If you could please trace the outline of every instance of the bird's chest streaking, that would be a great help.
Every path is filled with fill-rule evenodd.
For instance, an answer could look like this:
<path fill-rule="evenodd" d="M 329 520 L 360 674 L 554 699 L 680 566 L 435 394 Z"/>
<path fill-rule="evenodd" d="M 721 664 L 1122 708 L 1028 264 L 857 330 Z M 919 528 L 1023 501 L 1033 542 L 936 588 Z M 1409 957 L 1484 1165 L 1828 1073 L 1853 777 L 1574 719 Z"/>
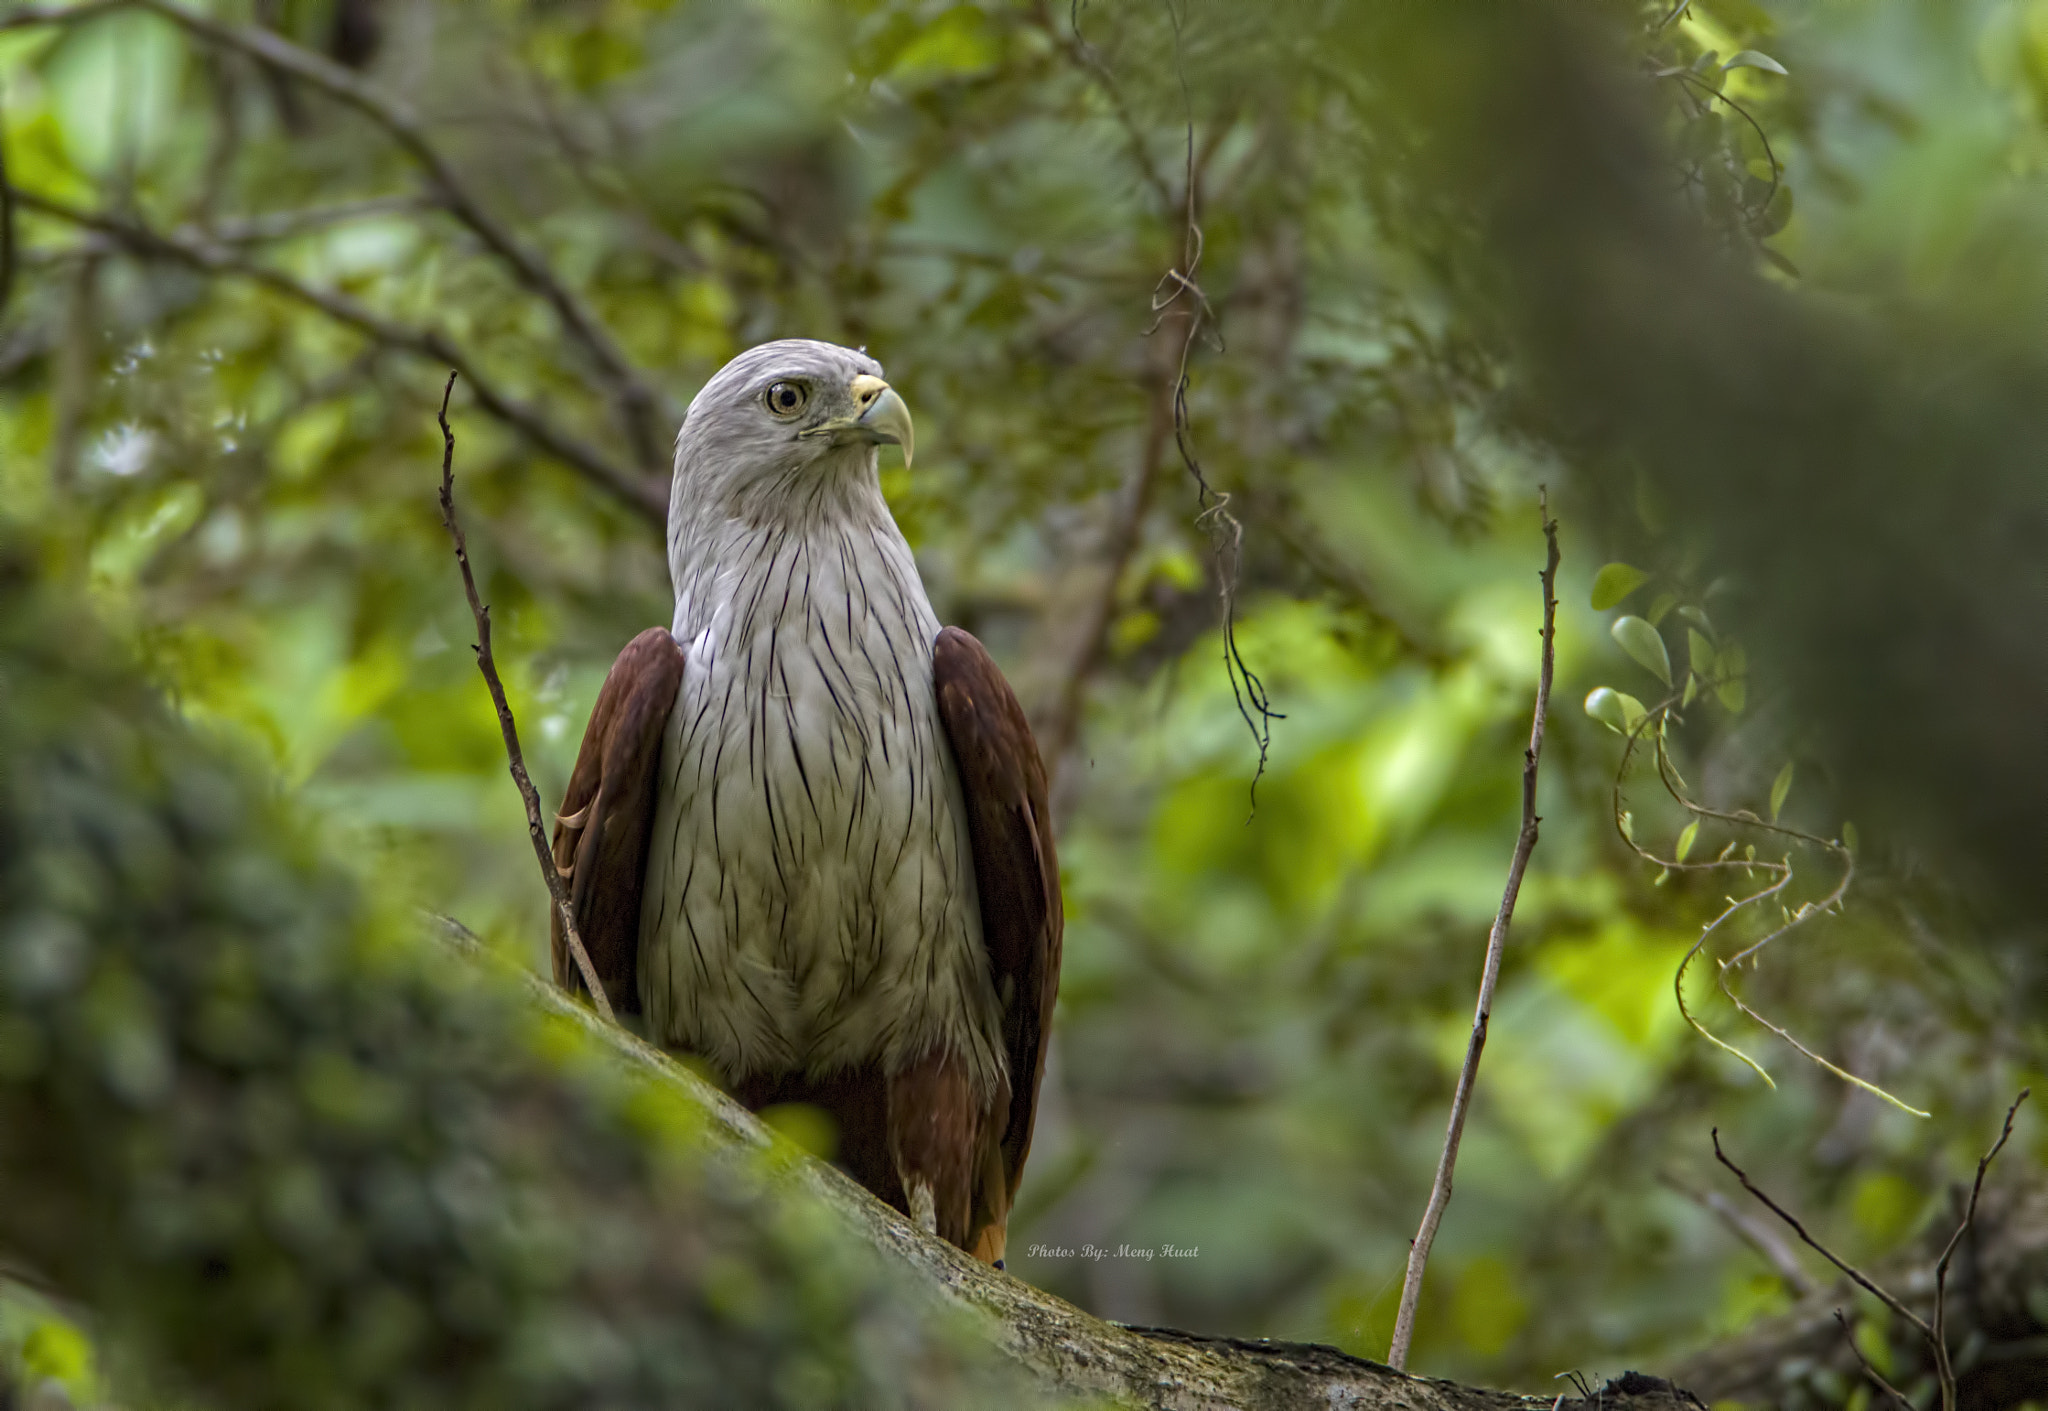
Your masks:
<path fill-rule="evenodd" d="M 674 630 L 686 653 L 684 679 L 666 733 L 642 913 L 638 985 L 652 1038 L 704 1055 L 733 1083 L 749 1075 L 827 1072 L 877 1061 L 892 1072 L 944 1045 L 965 1060 L 983 1092 L 992 1092 L 1003 1071 L 999 1004 L 990 981 L 957 771 L 938 719 L 930 654 L 938 626 L 907 546 L 885 512 L 879 519 L 800 526 L 717 525 L 686 558 Z"/>

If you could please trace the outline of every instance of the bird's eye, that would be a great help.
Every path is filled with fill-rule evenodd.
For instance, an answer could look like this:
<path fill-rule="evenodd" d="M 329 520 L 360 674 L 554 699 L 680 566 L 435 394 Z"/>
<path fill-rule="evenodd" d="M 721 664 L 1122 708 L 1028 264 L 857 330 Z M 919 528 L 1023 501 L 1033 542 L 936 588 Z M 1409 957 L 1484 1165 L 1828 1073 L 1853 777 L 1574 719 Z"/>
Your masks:
<path fill-rule="evenodd" d="M 771 385 L 764 395 L 765 405 L 772 414 L 780 418 L 793 417 L 803 409 L 808 400 L 808 391 L 803 384 L 792 381 L 778 381 Z"/>

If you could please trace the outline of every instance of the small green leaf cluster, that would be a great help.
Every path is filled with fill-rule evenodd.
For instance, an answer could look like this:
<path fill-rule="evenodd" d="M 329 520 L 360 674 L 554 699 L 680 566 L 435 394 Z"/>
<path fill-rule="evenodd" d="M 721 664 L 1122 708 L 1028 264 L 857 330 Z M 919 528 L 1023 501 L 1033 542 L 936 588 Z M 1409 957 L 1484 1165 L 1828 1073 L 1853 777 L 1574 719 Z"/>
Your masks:
<path fill-rule="evenodd" d="M 1741 714 L 1747 703 L 1747 655 L 1740 642 L 1719 633 L 1702 605 L 1683 601 L 1677 587 L 1658 592 L 1644 616 L 1623 613 L 1612 622 L 1609 633 L 1626 654 L 1676 696 L 1666 703 L 1688 708 L 1705 691 L 1731 714 Z M 1588 715 L 1624 735 L 1633 734 L 1649 711 L 1634 695 L 1603 685 L 1587 695 L 1584 707 Z M 1616 607 L 1652 580 L 1650 574 L 1625 562 L 1610 562 L 1597 573 L 1590 597 L 1591 607 L 1602 612 Z M 1680 681 L 1660 626 L 1675 612 L 1686 624 L 1687 663 Z"/>
<path fill-rule="evenodd" d="M 1784 255 L 1764 243 L 1785 230 L 1793 215 L 1793 195 L 1758 110 L 1780 93 L 1763 85 L 1770 79 L 1790 78 L 1787 66 L 1759 48 L 1735 47 L 1732 53 L 1720 46 L 1744 44 L 1728 18 L 1681 5 L 1654 31 L 1645 57 L 1654 76 L 1669 85 L 1673 144 L 1687 190 L 1710 225 L 1720 228 L 1732 242 L 1741 242 L 1782 273 L 1796 277 L 1798 271 Z M 1730 84 L 1739 75 L 1752 76 L 1748 84 Z"/>

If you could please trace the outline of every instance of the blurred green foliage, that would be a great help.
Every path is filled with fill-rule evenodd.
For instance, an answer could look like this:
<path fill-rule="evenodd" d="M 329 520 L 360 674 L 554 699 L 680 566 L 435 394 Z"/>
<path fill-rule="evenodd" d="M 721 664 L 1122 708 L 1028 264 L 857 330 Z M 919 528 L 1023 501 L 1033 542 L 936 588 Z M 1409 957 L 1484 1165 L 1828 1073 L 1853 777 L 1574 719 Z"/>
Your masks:
<path fill-rule="evenodd" d="M 382 35 L 360 81 L 415 106 L 429 141 L 657 390 L 644 415 L 536 288 L 439 195 L 389 131 L 234 47 L 142 10 L 0 29 L 8 175 L 24 191 L 16 288 L 0 334 L 0 504 L 37 523 L 187 718 L 261 753 L 387 902 L 423 900 L 539 963 L 545 915 L 432 499 L 442 362 L 378 340 L 259 275 L 279 273 L 451 342 L 490 382 L 627 476 L 658 477 L 675 409 L 729 354 L 770 336 L 866 343 L 919 416 L 921 461 L 884 480 L 941 612 L 990 641 L 1051 739 L 1071 699 L 1085 706 L 1058 771 L 1070 928 L 1052 1071 L 1012 1245 L 1014 1271 L 1113 1318 L 1384 1351 L 1518 817 L 1517 779 L 1536 669 L 1537 484 L 1563 513 L 1566 561 L 1541 842 L 1517 918 L 1456 1196 L 1432 1263 L 1414 1361 L 1424 1371 L 1540 1385 L 1569 1365 L 1604 1373 L 1698 1343 L 1784 1301 L 1760 1261 L 1680 1189 L 1710 1184 L 1709 1125 L 1852 1254 L 1885 1251 L 1913 1231 L 2043 1053 L 2037 962 L 1873 822 L 1849 912 L 1796 933 L 1745 986 L 1804 1040 L 1936 1116 L 1913 1121 L 1744 1030 L 1776 1090 L 1685 1031 L 1671 980 L 1718 888 L 1642 865 L 1615 834 L 1610 798 L 1621 742 L 1576 704 L 1597 687 L 1651 701 L 1712 659 L 1716 683 L 1672 743 L 1700 797 L 1834 836 L 1885 766 L 1826 767 L 1840 730 L 1788 693 L 1802 640 L 1751 583 L 1831 584 L 1720 530 L 1783 510 L 1746 461 L 1816 363 L 1766 359 L 1776 327 L 1729 320 L 1695 363 L 1659 363 L 1628 342 L 1574 382 L 1573 329 L 1656 333 L 1692 266 L 1633 263 L 1620 218 L 1514 188 L 1499 166 L 1605 112 L 1654 178 L 1642 199 L 1746 280 L 1814 318 L 1925 294 L 1976 308 L 1987 348 L 2042 306 L 1976 278 L 1999 221 L 2035 231 L 2048 85 L 2048 9 L 2038 3 L 1597 5 L 1546 33 L 1580 45 L 1515 88 L 1484 6 L 633 3 L 223 3 L 207 12 L 330 50 L 342 15 L 373 12 Z M 630 634 L 671 614 L 659 542 L 641 504 L 580 473 L 462 392 L 460 494 L 542 795 L 557 797 L 602 671 Z M 1222 665 L 1210 528 L 1160 423 L 1185 324 L 1154 309 L 1187 255 L 1190 170 L 1205 292 L 1224 341 L 1192 348 L 1189 445 L 1242 524 L 1240 649 L 1282 713 L 1262 780 Z M 1686 820 L 1634 779 L 1629 826 L 1668 854 Z M 1622 413 L 1685 405 L 1699 388 L 1712 413 L 1660 439 Z M 1844 504 L 1859 492 L 1805 436 L 1797 457 Z M 1533 204 L 1582 217 L 1502 228 L 1502 190 Z M 1531 298 L 1552 265 L 1574 271 L 1569 297 Z M 1704 985 L 1696 1000 L 1718 1033 L 1740 1024 Z M 1790 638 L 1771 675 L 1748 648 Z M 1580 68 L 1627 93 L 1606 110 Z M 1173 1243 L 1194 1257 L 1116 1257 Z"/>
<path fill-rule="evenodd" d="M 705 1110 L 626 1072 L 563 1018 L 539 1014 L 508 978 L 456 960 L 318 856 L 293 807 L 162 708 L 70 598 L 35 586 L 33 555 L 18 541 L 0 550 L 0 1165 L 0 1248 L 91 1314 L 141 1382 L 221 1406 L 958 1405 L 997 1393 L 977 1378 L 966 1335 L 903 1295 L 823 1209 L 767 1189 L 767 1168 L 790 1152 L 709 1156 Z M 95 1357 L 77 1325 L 12 1299 L 0 1308 L 0 1334 L 25 1321 L 15 1357 L 28 1387 L 54 1379 L 78 1402 L 95 1402 Z"/>

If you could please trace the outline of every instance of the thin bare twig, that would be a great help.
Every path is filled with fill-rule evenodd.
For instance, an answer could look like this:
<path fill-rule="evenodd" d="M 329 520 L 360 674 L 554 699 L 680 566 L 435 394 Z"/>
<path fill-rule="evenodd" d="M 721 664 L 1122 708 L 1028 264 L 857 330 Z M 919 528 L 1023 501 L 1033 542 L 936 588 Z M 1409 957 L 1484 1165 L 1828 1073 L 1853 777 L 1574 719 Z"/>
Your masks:
<path fill-rule="evenodd" d="M 1717 858 L 1694 862 L 1660 855 L 1636 842 L 1624 804 L 1626 777 L 1637 747 L 1646 739 L 1653 740 L 1653 757 L 1661 787 L 1698 822 L 1709 821 L 1768 834 L 1824 850 L 1839 861 L 1842 871 L 1831 890 L 1818 899 L 1804 902 L 1795 910 L 1781 908 L 1784 920 L 1733 956 L 1716 960 L 1718 988 L 1741 1015 L 1770 1031 L 1823 1070 L 1914 1116 L 1930 1116 L 1883 1088 L 1843 1068 L 1802 1041 L 1786 1027 L 1760 1013 L 1733 989 L 1732 977 L 1770 944 L 1830 909 L 1839 910 L 1855 876 L 1855 856 L 1842 842 L 1762 818 L 1746 810 L 1727 811 L 1706 807 L 1691 798 L 1668 752 L 1668 728 L 1692 692 L 1677 689 L 1646 711 L 1625 731 L 1625 745 L 1612 790 L 1612 814 L 1618 836 L 1636 855 L 1668 872 L 1705 872 L 1740 869 L 1747 877 L 1760 870 L 1772 881 L 1745 895 L 1725 897 L 1726 906 L 1704 926 L 1672 977 L 1675 1002 L 1682 1019 L 1701 1037 L 1746 1065 L 1770 1087 L 1776 1082 L 1755 1058 L 1711 1031 L 1695 1014 L 1685 998 L 1684 984 L 1691 967 L 1734 917 L 1786 893 L 1796 878 L 1789 851 L 1777 861 L 1733 856 L 1732 840 Z M 1688 678 L 1692 684 L 1711 688 L 1717 683 Z"/>
<path fill-rule="evenodd" d="M 1140 445 L 1139 456 L 1120 492 L 1103 555 L 1102 580 L 1086 605 L 1070 659 L 1039 735 L 1049 772 L 1056 778 L 1079 733 L 1087 687 L 1106 646 L 1124 576 L 1141 540 L 1144 520 L 1163 459 L 1165 443 L 1171 427 L 1170 389 L 1162 372 L 1150 401 L 1146 432 Z"/>
<path fill-rule="evenodd" d="M 1231 494 L 1214 490 L 1194 451 L 1188 398 L 1192 352 L 1205 327 L 1215 322 L 1213 305 L 1196 279 L 1206 241 L 1198 217 L 1200 179 L 1221 135 L 1214 132 L 1198 163 L 1192 102 L 1181 54 L 1182 19 L 1172 0 L 1164 0 L 1174 39 L 1175 62 L 1185 108 L 1184 210 L 1180 264 L 1169 268 L 1155 286 L 1152 301 L 1155 332 L 1169 311 L 1180 305 L 1186 320 L 1171 397 L 1174 440 L 1182 462 L 1197 488 L 1198 508 L 1195 523 L 1209 527 L 1222 621 L 1222 655 L 1234 702 L 1259 751 L 1250 797 L 1255 811 L 1257 786 L 1268 764 L 1272 723 L 1285 715 L 1272 709 L 1264 683 L 1241 654 L 1236 632 L 1243 526 L 1229 508 Z"/>
<path fill-rule="evenodd" d="M 25 7 L 0 20 L 0 28 L 74 23 L 119 9 L 140 8 L 158 15 L 208 43 L 248 55 L 270 71 L 300 82 L 355 110 L 386 131 L 421 168 L 438 203 L 509 269 L 519 284 L 553 308 L 570 340 L 581 348 L 606 382 L 636 456 L 648 471 L 663 468 L 664 421 L 679 420 L 623 352 L 602 322 L 541 258 L 483 206 L 432 142 L 409 105 L 384 95 L 347 68 L 265 29 L 224 23 L 169 0 L 96 0 L 81 5 Z"/>
<path fill-rule="evenodd" d="M 1523 877 L 1538 839 L 1541 819 L 1536 810 L 1538 774 L 1553 676 L 1556 603 L 1554 588 L 1560 557 L 1556 522 L 1547 513 L 1547 491 L 1539 491 L 1539 510 L 1548 553 L 1542 575 L 1543 612 L 1541 664 L 1529 743 L 1523 756 L 1521 824 L 1499 910 L 1490 931 L 1472 1030 L 1454 1096 L 1444 1145 L 1425 1212 L 1410 1251 L 1388 1361 L 1397 1371 L 1405 1368 L 1430 1249 L 1452 1194 L 1454 1171 L 1490 1021 L 1491 1008 L 1507 936 Z"/>
<path fill-rule="evenodd" d="M 1887 1379 L 1881 1374 L 1865 1355 L 1857 1342 L 1842 1309 L 1836 1308 L 1833 1314 L 1842 1330 L 1845 1341 L 1868 1377 L 1874 1385 L 1890 1397 L 1904 1411 L 1918 1411 L 1911 1402 Z"/>
<path fill-rule="evenodd" d="M 1707 96 L 1718 100 L 1739 114 L 1756 134 L 1772 171 L 1771 184 L 1759 207 L 1767 207 L 1778 191 L 1782 170 L 1770 145 L 1767 133 L 1758 120 L 1743 105 L 1729 97 L 1686 68 L 1679 68 L 1667 75 L 1694 84 Z"/>
<path fill-rule="evenodd" d="M 1817 1291 L 1819 1285 L 1799 1263 L 1794 1253 L 1774 1231 L 1754 1219 L 1717 1191 L 1699 1189 L 1667 1172 L 1663 1178 L 1665 1184 L 1715 1216 L 1736 1236 L 1762 1256 L 1796 1297 L 1804 1297 Z"/>
<path fill-rule="evenodd" d="M 680 420 L 662 402 L 596 315 L 555 274 L 538 254 L 526 246 L 469 191 L 454 167 L 429 140 L 410 107 L 382 94 L 347 68 L 264 29 L 225 24 L 168 0 L 136 0 L 137 4 L 212 43 L 237 49 L 349 106 L 385 130 L 425 171 L 432 189 L 450 215 L 467 227 L 510 269 L 519 283 L 553 308 L 570 338 L 581 346 L 610 385 L 630 440 L 644 466 L 661 468 L 662 420 Z"/>
<path fill-rule="evenodd" d="M 1942 1363 L 1944 1373 L 1953 1383 L 1953 1372 L 1946 1369 L 1946 1322 L 1945 1299 L 1948 1272 L 1955 1252 L 1966 1233 L 1973 1227 L 1985 1177 L 1991 1163 L 2009 1140 L 2018 1109 L 2031 1094 L 2031 1088 L 2023 1088 L 2008 1108 L 1999 1136 L 1978 1163 L 1971 1191 L 1963 1217 L 1939 1256 L 1935 1273 L 1936 1290 L 1932 1337 L 1938 1348 L 1944 1349 Z M 1945 1407 L 1953 1404 L 1953 1396 L 1949 1394 L 1944 1403 Z"/>
<path fill-rule="evenodd" d="M 1046 0 L 1039 0 L 1032 15 L 1041 32 L 1074 64 L 1090 77 L 1106 98 L 1130 148 L 1134 167 L 1163 210 L 1170 211 L 1175 205 L 1166 180 L 1153 159 L 1144 133 L 1107 63 L 1080 30 L 1078 0 L 1070 8 L 1068 27 L 1062 30 Z"/>
<path fill-rule="evenodd" d="M 1718 1127 L 1710 1132 L 1716 1159 L 1734 1174 L 1745 1189 L 1789 1227 L 1806 1244 L 1930 1340 L 1934 1334 L 1931 1326 L 1898 1298 L 1878 1285 L 1815 1238 L 1798 1218 L 1754 1184 L 1745 1171 L 1724 1153 L 1718 1142 Z"/>
<path fill-rule="evenodd" d="M 2010 1138 L 2017 1111 L 2031 1094 L 2031 1088 L 2022 1089 L 2009 1107 L 1999 1136 L 1979 1162 L 1964 1215 L 1943 1249 L 1936 1266 L 1933 1317 L 1931 1323 L 1818 1241 L 1795 1216 L 1762 1191 L 1720 1148 L 1717 1128 L 1711 1134 L 1717 1160 L 1734 1174 L 1746 1190 L 1782 1220 L 1807 1244 L 1919 1333 L 1933 1357 L 1940 1390 L 1942 1411 L 1954 1411 L 1957 1404 L 1957 1379 L 1946 1341 L 1946 1279 L 1952 1256 L 1966 1234 L 1973 1228 L 1984 1179 L 1990 1165 Z"/>
<path fill-rule="evenodd" d="M 573 910 L 545 834 L 539 797 L 525 766 L 513 715 L 492 655 L 489 608 L 481 601 L 466 550 L 466 540 L 453 503 L 453 459 L 455 440 L 446 412 L 458 372 L 450 371 L 437 419 L 445 443 L 439 494 L 442 521 L 451 538 L 478 636 L 473 651 L 492 697 L 508 757 L 509 770 L 519 790 L 525 810 L 530 838 L 553 904 L 561 922 L 568 948 L 599 1015 L 608 1022 L 616 1022 L 614 1012 L 576 927 Z"/>
<path fill-rule="evenodd" d="M 1171 314 L 1186 321 L 1171 373 L 1156 373 L 1147 431 L 1112 526 L 1103 581 L 1091 602 L 1042 736 L 1056 770 L 1078 732 L 1086 685 L 1101 656 L 1125 570 L 1138 544 L 1168 432 L 1199 493 L 1196 522 L 1210 534 L 1221 609 L 1224 663 L 1236 706 L 1259 750 L 1251 798 L 1268 763 L 1272 722 L 1285 716 L 1272 709 L 1263 681 L 1245 660 L 1236 638 L 1237 595 L 1243 526 L 1227 507 L 1231 496 L 1213 489 L 1194 451 L 1188 404 L 1189 366 L 1194 346 L 1215 323 L 1214 306 L 1196 280 L 1204 239 L 1197 216 L 1202 178 L 1223 134 L 1219 128 L 1197 154 L 1191 96 L 1180 54 L 1182 18 L 1170 0 L 1166 4 L 1186 114 L 1184 180 L 1178 201 L 1153 161 L 1146 140 L 1107 63 L 1081 33 L 1077 1 L 1063 30 L 1043 0 L 1034 9 L 1035 21 L 1056 46 L 1101 88 L 1128 139 L 1135 167 L 1166 213 L 1180 212 L 1180 256 L 1154 285 L 1148 336 L 1157 332 Z"/>
<path fill-rule="evenodd" d="M 386 346 L 455 368 L 471 385 L 479 406 L 532 441 L 535 445 L 613 493 L 658 525 L 665 521 L 667 490 L 651 479 L 617 465 L 595 447 L 555 425 L 535 407 L 508 394 L 479 372 L 473 358 L 438 329 L 420 329 L 388 319 L 346 296 L 309 285 L 219 245 L 185 236 L 166 234 L 124 219 L 79 209 L 20 188 L 11 188 L 19 205 L 111 237 L 136 254 L 174 260 L 209 273 L 230 274 L 253 281 L 312 308 Z"/>

